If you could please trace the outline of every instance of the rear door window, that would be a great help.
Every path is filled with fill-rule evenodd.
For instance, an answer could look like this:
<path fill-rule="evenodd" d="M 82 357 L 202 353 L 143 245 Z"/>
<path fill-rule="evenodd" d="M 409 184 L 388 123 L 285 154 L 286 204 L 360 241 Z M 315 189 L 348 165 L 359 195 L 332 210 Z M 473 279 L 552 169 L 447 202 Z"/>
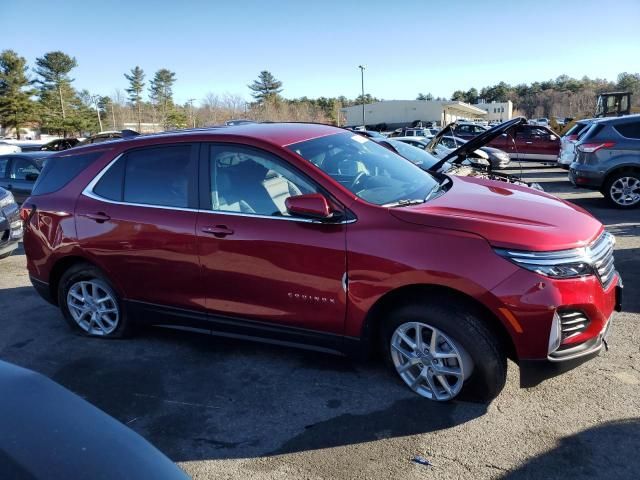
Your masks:
<path fill-rule="evenodd" d="M 57 191 L 63 187 L 73 179 L 91 163 L 100 156 L 104 152 L 93 152 L 87 154 L 77 155 L 79 154 L 72 155 L 56 156 L 47 158 L 43 168 L 34 186 L 32 194 L 37 195 L 47 194 Z"/>
<path fill-rule="evenodd" d="M 626 123 L 614 126 L 614 129 L 621 135 L 627 138 L 634 139 L 640 139 L 640 122 L 633 122 L 631 123 Z"/>
<path fill-rule="evenodd" d="M 13 159 L 10 169 L 9 178 L 16 180 L 30 180 L 35 181 L 40 172 L 39 168 L 32 162 L 30 160 L 18 157 Z"/>
<path fill-rule="evenodd" d="M 127 153 L 123 158 L 125 165 L 122 198 L 125 203 L 129 203 L 184 208 L 195 207 L 197 203 L 196 181 L 197 171 L 197 164 L 196 147 L 188 145 L 168 146 L 140 149 Z"/>
<path fill-rule="evenodd" d="M 0 178 L 6 178 L 6 171 L 8 164 L 9 159 L 7 158 L 0 158 Z"/>

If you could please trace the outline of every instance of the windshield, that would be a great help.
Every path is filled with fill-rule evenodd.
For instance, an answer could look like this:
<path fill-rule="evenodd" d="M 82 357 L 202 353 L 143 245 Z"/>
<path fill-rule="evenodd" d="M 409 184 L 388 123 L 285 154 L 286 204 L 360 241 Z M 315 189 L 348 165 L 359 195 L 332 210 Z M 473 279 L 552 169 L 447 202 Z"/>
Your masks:
<path fill-rule="evenodd" d="M 415 164 L 425 169 L 428 169 L 437 163 L 438 159 L 416 146 L 411 145 L 401 141 L 388 139 L 386 141 L 395 148 L 398 153 Z"/>
<path fill-rule="evenodd" d="M 438 189 L 439 183 L 430 175 L 418 167 L 384 147 L 362 136 L 348 133 L 340 133 L 289 145 L 288 148 L 322 170 L 361 199 L 374 204 L 389 206 L 412 203 L 421 203 Z"/>

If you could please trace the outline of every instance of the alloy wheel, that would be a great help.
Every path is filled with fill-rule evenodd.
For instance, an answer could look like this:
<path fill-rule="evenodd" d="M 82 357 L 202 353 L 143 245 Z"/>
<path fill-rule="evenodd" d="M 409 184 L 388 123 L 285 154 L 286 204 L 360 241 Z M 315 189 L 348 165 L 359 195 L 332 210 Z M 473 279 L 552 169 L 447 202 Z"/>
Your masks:
<path fill-rule="evenodd" d="M 93 280 L 85 280 L 74 283 L 69 289 L 67 296 L 67 305 L 71 315 L 81 329 L 91 335 L 104 336 L 111 334 L 117 328 L 119 320 L 119 311 L 117 303 L 111 291 L 105 283 L 94 278 Z"/>
<path fill-rule="evenodd" d="M 468 354 L 462 347 L 441 331 L 434 327 L 420 322 L 407 322 L 397 327 L 391 338 L 391 357 L 398 374 L 409 387 L 421 396 L 434 400 L 445 401 L 454 398 L 460 391 L 466 378 L 471 375 L 473 368 L 473 362 Z"/>
<path fill-rule="evenodd" d="M 630 206 L 640 202 L 640 179 L 633 177 L 621 177 L 614 181 L 610 188 L 610 194 L 613 201 L 622 206 Z"/>

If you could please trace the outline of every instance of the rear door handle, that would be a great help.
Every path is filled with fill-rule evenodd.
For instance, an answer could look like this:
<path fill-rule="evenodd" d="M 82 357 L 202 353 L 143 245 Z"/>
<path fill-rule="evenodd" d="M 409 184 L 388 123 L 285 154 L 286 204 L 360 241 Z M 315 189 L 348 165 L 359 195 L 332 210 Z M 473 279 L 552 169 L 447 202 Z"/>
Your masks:
<path fill-rule="evenodd" d="M 528 145 L 530 145 L 534 142 L 530 141 L 524 142 Z"/>
<path fill-rule="evenodd" d="M 103 212 L 99 212 L 97 213 L 87 213 L 82 215 L 86 217 L 99 223 L 103 223 L 106 221 L 110 220 L 111 217 Z"/>
<path fill-rule="evenodd" d="M 201 229 L 202 232 L 208 234 L 213 235 L 218 238 L 222 238 L 232 234 L 235 232 L 229 228 L 225 225 L 216 225 L 214 226 L 203 226 Z"/>

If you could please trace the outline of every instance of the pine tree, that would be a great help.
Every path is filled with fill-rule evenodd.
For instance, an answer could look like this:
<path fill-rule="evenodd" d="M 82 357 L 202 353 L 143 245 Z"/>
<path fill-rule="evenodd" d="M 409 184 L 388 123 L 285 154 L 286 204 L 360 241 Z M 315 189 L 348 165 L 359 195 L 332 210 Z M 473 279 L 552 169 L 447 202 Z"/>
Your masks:
<path fill-rule="evenodd" d="M 77 95 L 71 86 L 73 79 L 69 77 L 70 71 L 77 66 L 76 59 L 60 51 L 47 52 L 43 57 L 37 58 L 35 71 L 41 78 L 36 81 L 40 84 L 40 102 L 42 109 L 42 126 L 49 129 L 60 131 L 66 136 L 67 131 L 74 128 L 77 122 L 70 118 L 70 105 L 78 103 Z"/>
<path fill-rule="evenodd" d="M 162 69 L 157 71 L 150 83 L 150 89 L 149 96 L 156 109 L 159 109 L 161 116 L 161 122 L 166 130 L 170 126 L 168 122 L 168 116 L 173 107 L 173 96 L 172 87 L 176 80 L 175 73 L 167 69 Z"/>
<path fill-rule="evenodd" d="M 32 82 L 27 75 L 27 68 L 25 58 L 21 57 L 13 50 L 5 50 L 0 55 L 0 122 L 5 128 L 10 127 L 14 127 L 18 139 L 20 139 L 20 126 L 26 122 L 34 119 L 35 115 L 35 104 L 31 98 L 35 93 L 35 89 L 29 88 Z"/>
<path fill-rule="evenodd" d="M 247 87 L 253 92 L 252 95 L 258 102 L 262 103 L 268 100 L 275 100 L 282 91 L 282 82 L 278 80 L 268 71 L 261 71 L 257 79 Z"/>
<path fill-rule="evenodd" d="M 131 70 L 131 74 L 124 74 L 125 78 L 129 81 L 130 85 L 126 90 L 129 95 L 129 100 L 136 107 L 138 130 L 139 132 L 141 129 L 141 118 L 142 94 L 145 83 L 144 81 L 145 75 L 143 70 L 138 65 Z"/>

